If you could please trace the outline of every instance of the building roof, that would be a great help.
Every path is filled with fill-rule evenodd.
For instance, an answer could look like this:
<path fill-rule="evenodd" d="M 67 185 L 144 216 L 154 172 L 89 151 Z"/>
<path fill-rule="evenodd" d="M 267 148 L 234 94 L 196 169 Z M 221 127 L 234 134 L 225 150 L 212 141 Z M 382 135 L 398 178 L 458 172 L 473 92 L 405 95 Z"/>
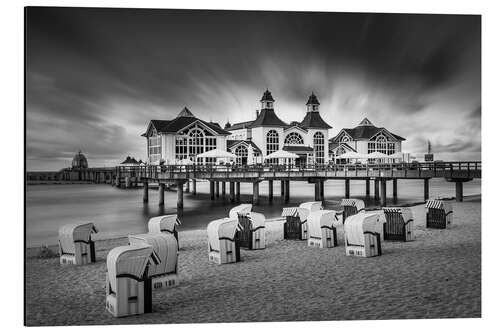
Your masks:
<path fill-rule="evenodd" d="M 197 121 L 198 121 L 205 125 L 220 135 L 227 135 L 232 134 L 227 131 L 221 128 L 219 124 L 214 122 L 207 122 L 195 117 L 186 107 L 181 112 L 175 119 L 171 120 L 151 120 L 151 124 L 153 125 L 157 132 L 162 133 L 176 133 L 180 130 L 184 128 Z M 142 136 L 146 136 L 145 132 Z M 189 113 L 190 115 L 185 115 Z"/>
<path fill-rule="evenodd" d="M 80 169 L 81 168 L 88 168 L 88 163 L 86 158 L 84 154 L 83 155 L 81 151 L 79 151 L 74 157 L 72 161 L 72 168 Z"/>
<path fill-rule="evenodd" d="M 177 117 L 194 117 L 193 113 L 186 107 L 184 107 L 178 115 Z"/>
<path fill-rule="evenodd" d="M 320 105 L 320 104 L 317 98 L 314 94 L 315 93 L 311 93 L 307 102 L 306 105 Z"/>
<path fill-rule="evenodd" d="M 274 109 L 267 109 L 267 108 L 261 110 L 256 120 L 255 120 L 247 127 L 254 128 L 252 127 L 266 126 L 287 127 L 288 125 L 280 119 L 279 119 L 277 115 L 275 114 Z"/>
<path fill-rule="evenodd" d="M 307 112 L 306 115 L 300 125 L 302 127 L 307 129 L 307 128 L 328 129 L 333 128 L 325 122 L 320 115 L 319 112 L 315 112 L 311 111 L 312 112 Z"/>
<path fill-rule="evenodd" d="M 250 140 L 227 140 L 227 148 L 228 150 L 232 148 L 242 142 L 244 142 L 252 146 L 254 150 L 260 152 L 258 153 L 262 153 L 262 152 L 254 142 Z"/>
<path fill-rule="evenodd" d="M 134 158 L 130 156 L 127 156 L 125 160 L 122 162 L 120 163 L 123 164 L 139 164 L 139 162 Z"/>
<path fill-rule="evenodd" d="M 255 121 L 253 120 L 249 121 L 243 122 L 233 124 L 233 125 L 227 128 L 224 129 L 228 131 L 242 129 L 247 128 Z"/>
<path fill-rule="evenodd" d="M 284 145 L 283 150 L 290 152 L 313 152 L 313 148 L 309 146 L 299 146 L 295 145 L 293 146 L 285 146 Z"/>
<path fill-rule="evenodd" d="M 267 89 L 266 90 L 264 93 L 262 99 L 261 97 L 261 102 L 266 101 L 274 102 L 275 101 L 272 96 L 271 92 Z"/>
<path fill-rule="evenodd" d="M 387 132 L 399 141 L 404 141 L 406 139 L 389 131 L 383 127 L 377 127 L 372 124 L 367 118 L 364 118 L 362 122 L 358 126 L 354 128 L 343 128 L 335 137 L 330 140 L 335 141 L 339 140 L 339 137 L 342 133 L 344 131 L 354 140 L 366 139 L 370 139 L 380 131 L 385 131 Z"/>

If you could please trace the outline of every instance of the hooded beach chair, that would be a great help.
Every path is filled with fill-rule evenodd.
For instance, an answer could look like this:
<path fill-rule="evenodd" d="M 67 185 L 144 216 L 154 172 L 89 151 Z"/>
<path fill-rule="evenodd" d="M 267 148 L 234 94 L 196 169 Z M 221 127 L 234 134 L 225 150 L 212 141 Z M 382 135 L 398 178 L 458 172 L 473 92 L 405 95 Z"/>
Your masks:
<path fill-rule="evenodd" d="M 148 277 L 152 279 L 152 283 L 153 289 L 156 289 L 178 285 L 179 281 L 177 273 L 178 263 L 178 250 L 177 241 L 172 234 L 164 233 L 150 233 L 146 234 L 129 235 L 129 245 L 148 245 L 152 246 L 160 261 L 159 265 L 149 267 L 148 272 Z"/>
<path fill-rule="evenodd" d="M 365 211 L 365 205 L 363 200 L 357 199 L 341 199 L 341 203 L 339 204 L 343 207 L 343 211 L 342 213 L 343 218 L 342 220 L 344 224 L 345 222 L 348 217 Z"/>
<path fill-rule="evenodd" d="M 306 223 L 307 221 L 307 217 L 309 214 L 309 210 L 305 208 L 295 207 L 286 207 L 288 208 L 283 208 L 282 217 L 286 217 L 286 221 L 283 226 L 284 230 L 284 239 L 288 239 L 307 240 L 307 227 Z"/>
<path fill-rule="evenodd" d="M 367 257 L 378 256 L 382 254 L 380 228 L 379 223 L 379 214 L 369 214 L 361 212 L 355 215 L 353 215 L 347 218 L 344 223 L 344 230 L 346 249 L 346 255 L 351 256 L 356 256 Z"/>
<path fill-rule="evenodd" d="M 313 212 L 315 211 L 322 210 L 323 209 L 322 202 L 320 201 L 315 201 L 311 202 L 305 202 L 300 204 L 299 207 L 300 208 L 304 208 L 309 210 L 309 212 Z"/>
<path fill-rule="evenodd" d="M 383 225 L 383 235 L 384 240 L 388 240 L 409 241 L 414 240 L 414 222 L 412 213 L 411 209 L 404 207 L 384 207 L 383 210 L 385 218 L 385 222 Z"/>
<path fill-rule="evenodd" d="M 336 216 L 336 212 L 332 210 L 319 210 L 310 213 L 307 219 L 308 231 L 308 245 L 312 247 L 327 248 L 333 247 L 337 246 L 337 232 L 336 228 L 334 224 L 337 220 Z"/>
<path fill-rule="evenodd" d="M 251 205 L 253 204 L 241 204 L 239 205 L 234 207 L 230 210 L 229 215 L 230 218 L 238 218 L 238 214 L 245 214 L 251 212 L 253 206 Z"/>
<path fill-rule="evenodd" d="M 160 259 L 156 254 L 152 246 L 143 244 L 141 245 L 132 245 L 116 247 L 109 252 L 107 258 L 106 293 L 106 308 L 114 317 L 120 317 L 145 313 L 152 311 L 152 287 L 151 280 L 148 276 L 148 271 L 151 267 L 160 263 Z"/>
<path fill-rule="evenodd" d="M 148 233 L 168 233 L 173 234 L 176 239 L 178 243 L 178 235 L 177 226 L 181 226 L 181 222 L 176 214 L 167 215 L 159 216 L 151 218 L 148 222 Z"/>
<path fill-rule="evenodd" d="M 437 199 L 432 199 L 427 201 L 426 206 L 427 211 L 426 214 L 426 227 L 431 228 L 446 229 L 447 225 L 452 223 L 453 217 L 453 212 L 451 202 Z"/>
<path fill-rule="evenodd" d="M 236 218 L 224 218 L 216 220 L 209 223 L 207 227 L 208 240 L 209 260 L 210 262 L 214 262 L 220 264 L 232 263 L 240 261 L 240 248 L 238 243 L 235 238 L 237 231 L 241 231 L 242 229 Z"/>
<path fill-rule="evenodd" d="M 91 238 L 91 233 L 97 233 L 97 230 L 93 223 L 79 223 L 75 224 L 68 224 L 59 228 L 59 242 L 60 264 L 67 264 L 80 265 L 95 262 L 95 245 Z"/>
<path fill-rule="evenodd" d="M 255 212 L 238 212 L 237 214 L 239 223 L 242 229 L 242 230 L 237 232 L 237 236 L 236 237 L 240 247 L 248 248 L 249 250 L 264 249 L 266 245 L 265 222 L 265 215 Z"/>

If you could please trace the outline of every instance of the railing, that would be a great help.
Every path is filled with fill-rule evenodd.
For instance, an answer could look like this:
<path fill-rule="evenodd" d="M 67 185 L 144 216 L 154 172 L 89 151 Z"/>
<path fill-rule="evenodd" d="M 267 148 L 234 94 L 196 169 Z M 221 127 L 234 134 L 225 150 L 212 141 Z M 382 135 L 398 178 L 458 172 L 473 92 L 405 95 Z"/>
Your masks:
<path fill-rule="evenodd" d="M 318 177 L 321 177 L 323 172 L 325 177 L 329 176 L 328 173 L 334 173 L 335 177 L 342 177 L 342 174 L 351 177 L 406 177 L 411 174 L 414 177 L 453 177 L 454 174 L 460 174 L 460 177 L 480 177 L 481 165 L 481 161 L 460 161 L 458 162 L 388 163 L 370 164 L 337 164 L 315 165 L 302 165 L 298 166 L 290 165 L 199 165 L 172 165 L 150 166 L 119 166 L 116 171 L 118 175 L 128 175 L 134 177 L 151 178 L 155 179 L 162 175 L 163 179 L 169 173 L 171 176 L 192 173 L 226 174 L 233 173 L 243 173 L 248 176 L 256 177 L 271 173 L 287 173 L 290 175 L 308 177 L 313 172 L 319 173 Z"/>

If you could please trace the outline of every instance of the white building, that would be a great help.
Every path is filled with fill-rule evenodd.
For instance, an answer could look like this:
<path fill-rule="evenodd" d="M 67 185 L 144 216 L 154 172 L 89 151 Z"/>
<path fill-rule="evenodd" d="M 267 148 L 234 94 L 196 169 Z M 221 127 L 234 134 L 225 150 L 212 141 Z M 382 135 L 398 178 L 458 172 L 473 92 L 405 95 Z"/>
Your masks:
<path fill-rule="evenodd" d="M 343 128 L 336 136 L 329 140 L 329 148 L 331 152 L 331 158 L 335 158 L 349 151 L 356 152 L 362 154 L 368 154 L 377 151 L 389 155 L 396 153 L 402 152 L 402 142 L 406 139 L 389 131 L 383 127 L 376 127 L 365 117 L 356 128 Z M 337 162 L 343 163 L 347 161 L 338 160 Z"/>
<path fill-rule="evenodd" d="M 227 138 L 227 149 L 237 155 L 237 164 L 249 164 L 262 163 L 264 157 L 278 150 L 283 150 L 295 153 L 300 157 L 296 162 L 297 164 L 328 163 L 328 152 L 327 148 L 328 131 L 331 127 L 322 119 L 319 113 L 319 101 L 313 93 L 306 104 L 307 108 L 305 118 L 300 122 L 292 122 L 288 124 L 282 121 L 276 114 L 274 110 L 274 100 L 270 92 L 266 89 L 261 100 L 261 109 L 258 113 L 255 120 L 238 123 L 231 126 L 228 122 L 224 129 L 231 133 Z"/>

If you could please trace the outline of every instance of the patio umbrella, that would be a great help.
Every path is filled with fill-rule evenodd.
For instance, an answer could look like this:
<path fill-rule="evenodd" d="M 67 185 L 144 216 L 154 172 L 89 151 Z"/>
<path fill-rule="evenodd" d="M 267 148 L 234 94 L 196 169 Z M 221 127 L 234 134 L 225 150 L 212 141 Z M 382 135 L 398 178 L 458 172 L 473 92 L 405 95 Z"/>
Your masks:
<path fill-rule="evenodd" d="M 195 163 L 192 160 L 188 159 L 184 159 L 180 160 L 177 164 L 182 165 L 192 165 Z"/>
<path fill-rule="evenodd" d="M 196 157 L 199 158 L 227 158 L 231 159 L 232 158 L 236 158 L 236 155 L 232 153 L 222 150 L 218 149 L 214 149 L 197 155 Z"/>
<path fill-rule="evenodd" d="M 337 159 L 356 159 L 367 158 L 364 154 L 356 153 L 358 152 L 349 151 L 337 157 Z"/>
<path fill-rule="evenodd" d="M 389 157 L 389 156 L 383 153 L 376 151 L 367 155 L 368 158 L 379 159 L 384 159 Z"/>
<path fill-rule="evenodd" d="M 278 150 L 278 151 L 272 153 L 266 156 L 264 159 L 296 159 L 300 157 L 296 154 L 282 150 Z"/>

